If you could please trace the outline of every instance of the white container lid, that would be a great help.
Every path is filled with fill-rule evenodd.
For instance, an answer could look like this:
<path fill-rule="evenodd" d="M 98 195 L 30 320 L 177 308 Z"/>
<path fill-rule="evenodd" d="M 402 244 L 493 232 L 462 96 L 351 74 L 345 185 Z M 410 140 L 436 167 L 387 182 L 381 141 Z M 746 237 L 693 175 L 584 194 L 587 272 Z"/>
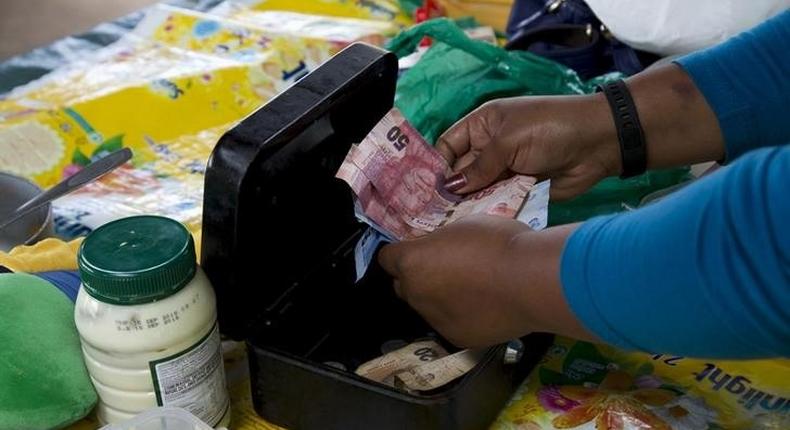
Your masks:
<path fill-rule="evenodd" d="M 158 407 L 144 412 L 129 420 L 119 423 L 112 424 L 101 428 L 100 430 L 215 430 L 184 409 L 172 407 Z M 221 430 L 225 427 L 216 429 Z"/>

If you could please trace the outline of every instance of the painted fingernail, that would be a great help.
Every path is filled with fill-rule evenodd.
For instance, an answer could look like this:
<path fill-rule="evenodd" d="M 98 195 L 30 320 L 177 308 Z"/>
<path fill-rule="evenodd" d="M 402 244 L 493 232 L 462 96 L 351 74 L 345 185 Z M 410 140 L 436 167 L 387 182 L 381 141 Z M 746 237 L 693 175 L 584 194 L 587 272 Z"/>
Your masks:
<path fill-rule="evenodd" d="M 455 192 L 461 189 L 467 184 L 467 180 L 466 176 L 462 173 L 458 173 L 449 177 L 446 181 L 444 186 L 447 191 L 451 192 Z"/>

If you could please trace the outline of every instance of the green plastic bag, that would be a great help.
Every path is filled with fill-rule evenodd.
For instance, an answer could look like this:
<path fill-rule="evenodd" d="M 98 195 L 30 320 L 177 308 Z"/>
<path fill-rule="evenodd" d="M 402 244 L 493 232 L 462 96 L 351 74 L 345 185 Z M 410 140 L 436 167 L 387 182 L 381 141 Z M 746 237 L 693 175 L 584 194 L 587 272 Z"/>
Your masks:
<path fill-rule="evenodd" d="M 447 128 L 464 115 L 486 101 L 501 97 L 532 94 L 580 94 L 593 92 L 597 81 L 583 82 L 574 71 L 560 64 L 524 51 L 508 51 L 486 42 L 470 39 L 456 23 L 444 18 L 427 21 L 404 31 L 390 42 L 389 49 L 400 57 L 411 54 L 424 36 L 430 36 L 434 43 L 418 63 L 401 76 L 398 83 L 395 104 L 431 144 Z"/>
<path fill-rule="evenodd" d="M 623 76 L 618 73 L 607 74 L 588 81 L 582 81 L 574 71 L 560 64 L 524 51 L 508 51 L 483 41 L 470 39 L 457 24 L 447 19 L 434 19 L 405 30 L 390 42 L 389 49 L 399 57 L 411 54 L 425 35 L 433 38 L 433 44 L 417 64 L 403 74 L 398 81 L 395 104 L 432 145 L 440 134 L 459 119 L 486 101 L 509 96 L 534 95 L 582 94 L 595 92 L 596 85 Z M 583 195 L 571 201 L 551 205 L 549 209 L 549 222 L 553 225 L 582 220 L 597 215 L 621 211 L 638 205 L 643 197 L 651 192 L 671 186 L 688 179 L 688 168 L 647 172 L 643 175 L 625 180 L 614 178 L 605 179 Z"/>
<path fill-rule="evenodd" d="M 636 208 L 642 206 L 642 198 L 655 191 L 668 188 L 691 179 L 688 167 L 655 171 L 649 171 L 642 175 L 626 179 L 612 178 L 607 178 L 598 183 L 590 190 L 574 199 L 564 202 L 554 202 L 549 205 L 549 225 L 558 225 L 581 221 L 585 220 L 594 216 L 613 213 Z"/>

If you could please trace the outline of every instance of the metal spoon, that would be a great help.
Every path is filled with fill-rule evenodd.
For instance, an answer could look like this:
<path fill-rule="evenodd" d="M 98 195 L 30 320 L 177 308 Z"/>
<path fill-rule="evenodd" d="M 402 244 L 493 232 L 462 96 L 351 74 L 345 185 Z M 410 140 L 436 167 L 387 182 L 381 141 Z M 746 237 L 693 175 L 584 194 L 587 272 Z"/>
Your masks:
<path fill-rule="evenodd" d="M 110 172 L 130 160 L 132 156 L 132 151 L 128 148 L 123 148 L 91 163 L 80 171 L 49 189 L 31 199 L 9 214 L 7 219 L 0 224 L 0 231 L 17 220 L 46 204 L 56 199 L 72 192 Z"/>

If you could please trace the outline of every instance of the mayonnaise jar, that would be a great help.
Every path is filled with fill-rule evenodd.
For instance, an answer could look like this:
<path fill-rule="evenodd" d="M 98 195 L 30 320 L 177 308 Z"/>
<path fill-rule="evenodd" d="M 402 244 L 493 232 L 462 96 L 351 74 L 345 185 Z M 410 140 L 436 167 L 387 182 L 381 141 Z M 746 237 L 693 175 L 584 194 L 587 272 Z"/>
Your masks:
<path fill-rule="evenodd" d="M 230 419 L 229 404 L 222 358 L 214 292 L 206 276 L 196 263 L 194 244 L 191 234 L 178 221 L 156 216 L 136 216 L 115 221 L 98 228 L 86 238 L 80 248 L 79 265 L 82 282 L 75 306 L 75 323 L 80 334 L 84 360 L 99 397 L 97 416 L 102 423 L 113 423 L 125 420 L 155 406 L 174 406 L 186 409 L 211 426 L 227 426 Z"/>

